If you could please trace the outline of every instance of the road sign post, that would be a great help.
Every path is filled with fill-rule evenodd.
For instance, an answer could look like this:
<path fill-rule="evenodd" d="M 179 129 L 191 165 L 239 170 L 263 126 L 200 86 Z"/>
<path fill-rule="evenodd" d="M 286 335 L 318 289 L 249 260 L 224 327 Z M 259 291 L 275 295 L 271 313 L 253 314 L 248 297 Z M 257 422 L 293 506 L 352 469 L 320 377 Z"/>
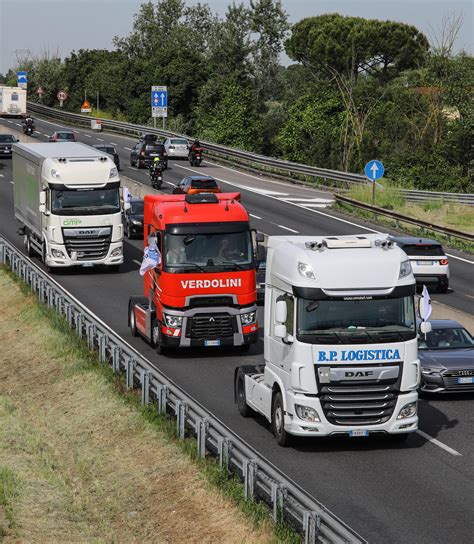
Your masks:
<path fill-rule="evenodd" d="M 156 117 L 163 117 L 163 130 L 165 126 L 165 119 L 167 116 L 168 109 L 167 102 L 167 86 L 151 86 L 151 109 L 152 117 L 154 121 L 154 126 L 156 129 Z"/>
<path fill-rule="evenodd" d="M 372 205 L 375 205 L 375 193 L 376 183 L 378 179 L 382 178 L 384 172 L 384 168 L 383 164 L 379 161 L 375 160 L 371 160 L 366 164 L 364 169 L 365 175 L 372 183 Z"/>

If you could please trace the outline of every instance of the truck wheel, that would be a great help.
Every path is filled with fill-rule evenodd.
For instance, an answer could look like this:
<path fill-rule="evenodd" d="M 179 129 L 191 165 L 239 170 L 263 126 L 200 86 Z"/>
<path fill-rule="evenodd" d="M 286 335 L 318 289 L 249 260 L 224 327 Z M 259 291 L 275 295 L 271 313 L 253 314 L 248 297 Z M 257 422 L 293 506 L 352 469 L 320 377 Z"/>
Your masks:
<path fill-rule="evenodd" d="M 253 409 L 249 407 L 246 401 L 245 384 L 245 374 L 240 368 L 237 374 L 235 386 L 236 390 L 236 395 L 237 405 L 240 413 L 244 418 L 252 417 L 255 413 Z"/>
<path fill-rule="evenodd" d="M 137 329 L 136 324 L 136 320 L 134 310 L 134 305 L 133 303 L 129 303 L 129 324 L 131 333 L 133 337 L 137 337 L 139 335 Z"/>
<path fill-rule="evenodd" d="M 28 257 L 33 257 L 35 253 L 31 245 L 31 241 L 29 233 L 27 232 L 24 236 L 24 244 L 26 249 L 26 253 Z"/>
<path fill-rule="evenodd" d="M 271 423 L 273 432 L 277 441 L 280 446 L 285 447 L 290 445 L 292 436 L 285 431 L 284 426 L 284 408 L 281 391 L 278 391 L 274 396 L 272 403 L 272 419 Z"/>

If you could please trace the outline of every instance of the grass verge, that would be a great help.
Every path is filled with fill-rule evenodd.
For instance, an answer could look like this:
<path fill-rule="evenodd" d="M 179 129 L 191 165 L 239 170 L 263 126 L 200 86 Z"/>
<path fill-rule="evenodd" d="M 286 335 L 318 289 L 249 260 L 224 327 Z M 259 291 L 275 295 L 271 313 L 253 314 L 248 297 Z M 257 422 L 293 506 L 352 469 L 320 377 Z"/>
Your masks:
<path fill-rule="evenodd" d="M 0 341 L 2 348 L 0 359 L 0 528 L 0 539 L 4 544 L 16 542 L 220 542 L 299 542 L 301 538 L 282 523 L 272 524 L 265 506 L 245 500 L 240 482 L 223 471 L 213 459 L 197 460 L 194 440 L 179 441 L 175 436 L 175 426 L 150 407 L 141 405 L 136 392 L 125 391 L 123 380 L 88 351 L 84 343 L 71 333 L 62 317 L 38 303 L 27 287 L 3 269 L 0 273 Z"/>

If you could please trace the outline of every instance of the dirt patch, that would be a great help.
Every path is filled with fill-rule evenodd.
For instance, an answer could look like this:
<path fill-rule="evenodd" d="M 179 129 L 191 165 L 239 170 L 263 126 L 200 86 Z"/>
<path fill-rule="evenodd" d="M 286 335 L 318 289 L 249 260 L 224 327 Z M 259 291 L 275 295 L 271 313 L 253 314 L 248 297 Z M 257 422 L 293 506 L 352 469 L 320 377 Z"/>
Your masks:
<path fill-rule="evenodd" d="M 31 296 L 25 296 L 4 271 L 0 271 L 0 344 L 2 348 L 0 359 L 0 468 L 14 473 L 19 489 L 8 505 L 10 513 L 7 520 L 4 507 L 0 506 L 0 538 L 4 543 L 83 542 L 271 542 L 274 538 L 269 524 L 256 528 L 232 502 L 213 488 L 193 462 L 174 444 L 116 394 L 106 377 L 90 370 L 90 365 L 78 348 L 71 345 L 70 337 L 54 328 Z"/>

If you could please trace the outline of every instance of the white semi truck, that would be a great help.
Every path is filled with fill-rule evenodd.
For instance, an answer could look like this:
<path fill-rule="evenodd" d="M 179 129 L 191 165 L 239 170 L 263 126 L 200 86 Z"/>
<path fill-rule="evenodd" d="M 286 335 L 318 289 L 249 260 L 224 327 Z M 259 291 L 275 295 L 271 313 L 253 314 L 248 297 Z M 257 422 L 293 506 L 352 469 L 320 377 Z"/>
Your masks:
<path fill-rule="evenodd" d="M 117 270 L 123 261 L 123 230 L 119 192 L 120 180 L 117 169 L 112 159 L 91 147 L 80 143 L 35 143 L 31 144 L 14 144 L 13 149 L 13 172 L 15 217 L 23 224 L 19 232 L 23 235 L 28 255 L 38 254 L 48 268 L 60 267 L 106 265 L 111 270 Z"/>
<path fill-rule="evenodd" d="M 0 86 L 0 117 L 18 117 L 20 118 L 26 116 L 27 109 L 27 90 L 17 87 Z"/>
<path fill-rule="evenodd" d="M 257 412 L 268 418 L 279 445 L 288 445 L 293 435 L 312 437 L 335 435 L 366 436 L 378 433 L 397 435 L 401 440 L 418 428 L 417 404 L 420 369 L 417 350 L 417 330 L 414 303 L 415 281 L 407 255 L 384 235 L 368 234 L 357 236 L 322 237 L 269 237 L 267 254 L 264 337 L 264 366 L 239 366 L 235 372 L 235 396 L 240 413 L 246 418 Z"/>

